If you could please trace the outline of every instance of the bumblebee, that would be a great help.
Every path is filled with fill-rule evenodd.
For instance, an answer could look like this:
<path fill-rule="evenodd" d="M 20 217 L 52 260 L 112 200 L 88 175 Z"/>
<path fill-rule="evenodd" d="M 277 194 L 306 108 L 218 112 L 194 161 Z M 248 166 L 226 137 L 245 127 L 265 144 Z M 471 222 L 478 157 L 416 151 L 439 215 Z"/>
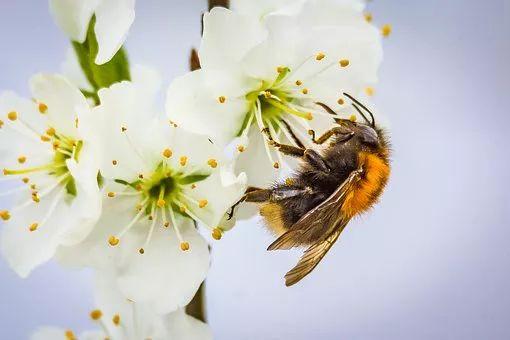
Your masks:
<path fill-rule="evenodd" d="M 317 138 L 314 131 L 309 131 L 314 144 L 325 146 L 322 151 L 304 147 L 298 140 L 297 146 L 286 145 L 275 142 L 267 130 L 268 142 L 286 155 L 302 159 L 301 165 L 294 176 L 267 189 L 249 188 L 240 202 L 253 202 L 261 204 L 260 213 L 267 225 L 278 237 L 267 250 L 285 250 L 297 247 L 307 247 L 296 266 L 285 275 L 286 286 L 294 285 L 311 272 L 319 263 L 337 240 L 351 219 L 367 211 L 379 200 L 390 175 L 390 147 L 388 138 L 384 131 L 376 126 L 372 112 L 357 100 L 348 94 L 343 94 L 352 101 L 352 105 L 366 122 L 360 123 L 346 119 L 334 118 L 335 123 L 332 128 Z M 325 104 L 316 103 L 332 115 L 338 117 L 336 113 Z M 370 114 L 370 121 L 365 113 Z"/>

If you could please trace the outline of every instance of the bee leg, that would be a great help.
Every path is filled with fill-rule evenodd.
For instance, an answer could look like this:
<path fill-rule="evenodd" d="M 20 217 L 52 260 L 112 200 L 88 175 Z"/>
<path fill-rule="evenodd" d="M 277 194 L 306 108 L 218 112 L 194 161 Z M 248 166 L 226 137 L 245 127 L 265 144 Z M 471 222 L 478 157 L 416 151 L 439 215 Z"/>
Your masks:
<path fill-rule="evenodd" d="M 245 192 L 244 196 L 230 208 L 229 212 L 227 212 L 228 220 L 231 220 L 234 214 L 234 211 L 237 206 L 246 201 L 247 201 L 248 195 L 252 194 L 253 193 L 267 191 L 272 191 L 268 189 L 262 189 L 255 187 L 248 187 Z M 251 202 L 257 202 L 255 201 L 248 201 Z"/>
<path fill-rule="evenodd" d="M 279 149 L 279 151 L 286 155 L 292 156 L 296 157 L 301 158 L 318 170 L 324 172 L 329 173 L 330 169 L 325 161 L 319 153 L 312 149 L 303 149 L 289 145 L 279 144 L 274 145 Z"/>
<path fill-rule="evenodd" d="M 346 141 L 351 138 L 354 134 L 354 132 L 349 129 L 342 126 L 337 126 L 327 131 L 322 135 L 318 138 L 316 140 L 315 131 L 313 130 L 309 130 L 308 132 L 312 137 L 313 142 L 317 144 L 323 144 L 328 140 L 334 135 L 338 135 L 343 137 L 342 141 Z"/>

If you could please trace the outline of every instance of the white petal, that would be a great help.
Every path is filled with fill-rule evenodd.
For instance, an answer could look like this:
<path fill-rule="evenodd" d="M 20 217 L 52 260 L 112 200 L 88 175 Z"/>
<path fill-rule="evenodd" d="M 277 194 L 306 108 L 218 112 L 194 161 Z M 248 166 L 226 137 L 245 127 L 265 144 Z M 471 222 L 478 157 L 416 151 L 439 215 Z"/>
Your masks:
<path fill-rule="evenodd" d="M 259 0 L 255 1 L 251 0 L 231 0 L 231 8 L 235 11 L 247 15 L 253 16 L 259 19 L 263 19 L 266 15 L 274 13 L 283 14 L 293 14 L 298 11 L 304 0 Z"/>
<path fill-rule="evenodd" d="M 259 87 L 260 83 L 251 81 L 241 75 L 234 70 L 219 71 L 202 69 L 185 75 L 174 80 L 170 86 L 167 93 L 166 111 L 169 118 L 180 126 L 193 132 L 209 136 L 220 145 L 225 145 L 239 133 L 250 105 L 244 96 Z M 220 97 L 224 97 L 224 102 L 220 103 Z"/>
<path fill-rule="evenodd" d="M 90 20 L 97 6 L 101 0 L 89 0 L 85 1 L 67 0 L 50 0 L 49 4 L 52 15 L 58 26 L 73 40 L 81 43 L 85 41 L 86 35 Z"/>
<path fill-rule="evenodd" d="M 258 19 L 251 16 L 242 15 L 224 8 L 216 7 L 204 15 L 204 29 L 202 41 L 199 52 L 200 60 L 202 68 L 210 68 L 227 67 L 233 63 L 239 62 L 248 51 L 263 40 L 266 36 L 266 32 L 263 26 Z"/>
<path fill-rule="evenodd" d="M 75 86 L 80 89 L 83 89 L 89 91 L 93 91 L 93 89 L 86 77 L 80 66 L 74 49 L 70 47 L 67 51 L 64 62 L 61 65 L 61 70 L 63 75 Z"/>
<path fill-rule="evenodd" d="M 212 331 L 208 325 L 186 314 L 182 308 L 166 316 L 166 324 L 168 331 L 168 339 L 177 340 L 213 340 Z"/>
<path fill-rule="evenodd" d="M 95 31 L 99 49 L 95 62 L 98 64 L 104 64 L 110 60 L 122 46 L 127 36 L 129 30 L 135 18 L 135 0 L 103 0 L 96 9 L 96 20 Z"/>
<path fill-rule="evenodd" d="M 30 83 L 33 96 L 38 101 L 46 104 L 48 108 L 46 114 L 48 118 L 50 125 L 54 127 L 57 131 L 69 137 L 76 137 L 75 119 L 77 118 L 77 110 L 83 110 L 88 108 L 88 104 L 82 93 L 66 79 L 59 75 L 39 74 L 31 78 Z"/>

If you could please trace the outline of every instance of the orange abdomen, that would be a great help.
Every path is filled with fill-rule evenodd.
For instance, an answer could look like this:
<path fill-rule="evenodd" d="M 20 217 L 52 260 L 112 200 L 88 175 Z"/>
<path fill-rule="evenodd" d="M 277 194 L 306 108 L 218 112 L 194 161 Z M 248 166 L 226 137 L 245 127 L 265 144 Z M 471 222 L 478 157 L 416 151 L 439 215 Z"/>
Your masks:
<path fill-rule="evenodd" d="M 354 184 L 352 188 L 347 194 L 341 208 L 342 212 L 347 216 L 351 218 L 366 211 L 377 202 L 387 182 L 390 174 L 390 168 L 387 161 L 376 154 L 361 152 L 358 155 L 359 164 L 363 166 L 364 171 L 361 180 Z"/>

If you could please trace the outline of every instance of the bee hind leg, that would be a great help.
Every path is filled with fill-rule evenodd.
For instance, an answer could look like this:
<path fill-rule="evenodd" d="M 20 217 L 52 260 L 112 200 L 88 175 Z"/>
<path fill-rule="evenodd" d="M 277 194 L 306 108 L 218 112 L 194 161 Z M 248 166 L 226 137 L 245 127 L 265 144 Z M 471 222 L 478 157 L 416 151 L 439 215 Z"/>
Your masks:
<path fill-rule="evenodd" d="M 280 144 L 275 144 L 279 151 L 286 155 L 301 158 L 315 168 L 320 171 L 328 173 L 330 172 L 330 168 L 326 162 L 320 154 L 316 151 L 312 149 L 308 149 L 295 147 L 290 145 Z"/>

